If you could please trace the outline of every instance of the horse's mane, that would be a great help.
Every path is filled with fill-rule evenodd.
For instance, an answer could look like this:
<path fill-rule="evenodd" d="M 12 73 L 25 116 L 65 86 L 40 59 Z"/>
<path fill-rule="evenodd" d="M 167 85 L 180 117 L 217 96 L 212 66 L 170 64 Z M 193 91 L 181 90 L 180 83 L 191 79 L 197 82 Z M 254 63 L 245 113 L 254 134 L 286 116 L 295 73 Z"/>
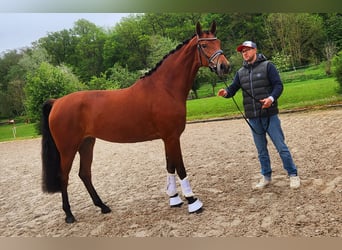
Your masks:
<path fill-rule="evenodd" d="M 163 60 L 161 60 L 156 64 L 154 68 L 153 68 L 147 72 L 142 76 L 139 78 L 141 79 L 151 75 L 151 74 L 157 70 L 157 69 L 163 62 L 168 56 L 174 53 L 185 45 L 188 44 L 191 39 L 195 36 L 197 35 L 195 33 L 192 37 L 186 40 L 179 44 L 176 48 L 172 50 L 161 59 Z"/>

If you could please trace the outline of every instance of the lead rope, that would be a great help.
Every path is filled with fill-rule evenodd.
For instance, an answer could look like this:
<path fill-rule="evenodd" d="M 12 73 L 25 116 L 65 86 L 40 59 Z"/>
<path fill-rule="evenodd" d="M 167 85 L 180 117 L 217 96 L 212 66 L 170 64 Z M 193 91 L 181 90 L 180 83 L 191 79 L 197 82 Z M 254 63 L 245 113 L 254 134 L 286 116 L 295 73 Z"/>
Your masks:
<path fill-rule="evenodd" d="M 268 111 L 268 109 L 266 109 L 267 113 L 267 125 L 265 129 L 264 127 L 261 118 L 262 109 L 260 107 L 259 116 L 259 120 L 263 128 L 263 132 L 261 133 L 260 133 L 253 128 L 255 127 L 252 126 L 248 120 L 248 119 L 241 110 L 236 101 L 233 95 L 232 97 L 231 97 L 235 105 L 242 116 L 246 122 L 253 132 L 259 135 L 263 135 L 266 134 L 269 127 L 270 121 L 270 117 Z M 243 92 L 244 92 L 248 95 L 253 99 L 259 102 L 259 100 L 258 100 L 241 86 L 240 86 Z M 227 89 L 228 89 L 229 86 L 227 84 L 225 79 L 224 81 L 223 81 Z"/>

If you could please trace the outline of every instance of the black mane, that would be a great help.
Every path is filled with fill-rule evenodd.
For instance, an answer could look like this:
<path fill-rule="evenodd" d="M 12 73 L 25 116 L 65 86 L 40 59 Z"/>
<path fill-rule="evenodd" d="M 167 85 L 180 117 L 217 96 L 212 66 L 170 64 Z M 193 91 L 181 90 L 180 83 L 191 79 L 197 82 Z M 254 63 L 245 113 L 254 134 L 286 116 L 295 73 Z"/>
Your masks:
<path fill-rule="evenodd" d="M 195 36 L 196 36 L 196 34 L 194 35 L 190 38 L 184 41 L 180 44 L 174 49 L 169 52 L 169 53 L 164 56 L 162 60 L 161 60 L 156 64 L 154 68 L 153 68 L 147 72 L 142 76 L 139 78 L 141 79 L 151 75 L 151 74 L 157 70 L 157 69 L 163 62 L 168 56 L 174 53 L 181 48 L 186 44 L 188 44 L 191 39 Z"/>

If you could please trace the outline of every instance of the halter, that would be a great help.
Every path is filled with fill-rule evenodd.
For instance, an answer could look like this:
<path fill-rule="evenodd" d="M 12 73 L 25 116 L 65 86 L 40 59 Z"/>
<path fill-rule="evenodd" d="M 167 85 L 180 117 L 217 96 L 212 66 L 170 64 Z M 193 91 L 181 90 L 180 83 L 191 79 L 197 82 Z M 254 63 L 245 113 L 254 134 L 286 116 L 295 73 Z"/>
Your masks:
<path fill-rule="evenodd" d="M 202 46 L 198 43 L 201 41 L 212 41 L 217 40 L 217 37 L 212 37 L 214 38 L 198 38 L 197 43 L 197 47 L 199 52 L 199 56 L 200 66 L 203 66 L 202 61 L 202 54 L 206 58 L 208 62 L 208 66 L 210 69 L 210 70 L 215 72 L 217 71 L 217 67 L 218 61 L 216 61 L 216 65 L 214 62 L 215 58 L 223 54 L 223 51 L 221 49 L 214 52 L 209 58 L 203 50 Z"/>

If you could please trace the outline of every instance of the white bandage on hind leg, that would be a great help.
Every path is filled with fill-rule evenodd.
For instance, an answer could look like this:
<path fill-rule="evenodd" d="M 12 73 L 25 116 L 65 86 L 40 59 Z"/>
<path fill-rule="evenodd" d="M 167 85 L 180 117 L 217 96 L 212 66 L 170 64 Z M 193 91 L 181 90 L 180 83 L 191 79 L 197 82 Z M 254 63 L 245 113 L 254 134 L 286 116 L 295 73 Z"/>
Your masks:
<path fill-rule="evenodd" d="M 194 195 L 191 188 L 189 181 L 187 177 L 186 177 L 182 180 L 180 180 L 181 187 L 183 194 L 185 197 L 189 197 L 194 196 Z"/>
<path fill-rule="evenodd" d="M 168 174 L 167 177 L 167 189 L 166 191 L 169 196 L 175 196 L 173 195 L 177 194 L 176 177 L 176 175 L 174 174 Z"/>

